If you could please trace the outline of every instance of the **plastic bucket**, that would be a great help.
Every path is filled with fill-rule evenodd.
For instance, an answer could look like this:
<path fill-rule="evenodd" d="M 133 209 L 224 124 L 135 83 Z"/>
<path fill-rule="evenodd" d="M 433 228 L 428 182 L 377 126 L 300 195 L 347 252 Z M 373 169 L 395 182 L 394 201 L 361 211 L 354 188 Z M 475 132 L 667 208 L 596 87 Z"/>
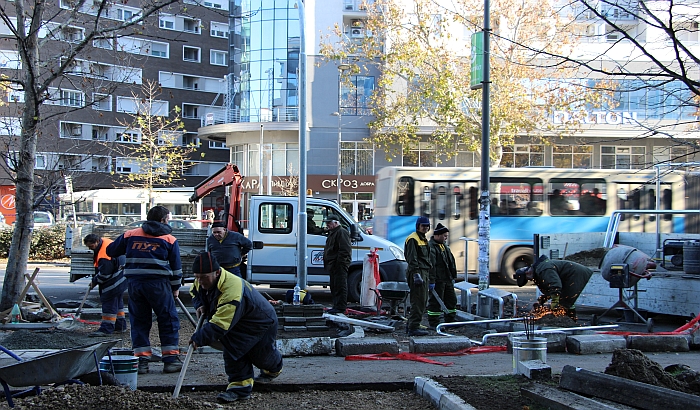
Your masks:
<path fill-rule="evenodd" d="M 685 273 L 690 274 L 700 274 L 700 241 L 692 240 L 688 241 L 685 241 L 683 245 L 683 269 Z"/>
<path fill-rule="evenodd" d="M 137 390 L 138 362 L 138 358 L 134 356 L 116 355 L 112 356 L 111 365 L 109 357 L 105 357 L 100 361 L 99 368 L 101 371 L 114 372 L 115 378 L 123 385 L 129 386 L 131 390 Z"/>
<path fill-rule="evenodd" d="M 526 337 L 515 337 L 512 342 L 513 348 L 513 374 L 518 374 L 518 362 L 522 361 L 537 360 L 546 363 L 547 351 L 547 339 L 542 337 L 534 337 L 529 339 Z"/>

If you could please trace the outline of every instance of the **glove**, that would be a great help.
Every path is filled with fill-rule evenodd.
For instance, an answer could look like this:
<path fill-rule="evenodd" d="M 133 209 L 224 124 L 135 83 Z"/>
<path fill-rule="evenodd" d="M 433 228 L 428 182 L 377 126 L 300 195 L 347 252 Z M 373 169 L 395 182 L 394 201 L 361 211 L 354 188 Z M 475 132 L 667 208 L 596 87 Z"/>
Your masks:
<path fill-rule="evenodd" d="M 558 309 L 559 308 L 560 296 L 558 295 L 553 295 L 551 299 L 551 309 L 554 310 Z"/>
<path fill-rule="evenodd" d="M 537 303 L 540 305 L 544 305 L 549 298 L 549 297 L 545 295 L 542 295 L 538 298 Z"/>
<path fill-rule="evenodd" d="M 413 281 L 414 285 L 419 286 L 423 285 L 424 282 L 420 274 L 419 273 L 415 273 L 413 276 Z"/>
<path fill-rule="evenodd" d="M 431 291 L 435 289 L 435 285 L 434 283 L 430 283 L 429 286 L 429 290 Z"/>

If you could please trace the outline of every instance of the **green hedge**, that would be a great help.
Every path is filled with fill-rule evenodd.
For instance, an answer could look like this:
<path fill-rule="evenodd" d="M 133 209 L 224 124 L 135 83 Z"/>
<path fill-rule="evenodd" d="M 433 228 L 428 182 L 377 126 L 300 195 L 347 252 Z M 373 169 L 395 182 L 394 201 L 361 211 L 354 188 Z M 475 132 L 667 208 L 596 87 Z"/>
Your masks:
<path fill-rule="evenodd" d="M 60 225 L 49 227 L 35 228 L 32 237 L 29 255 L 29 260 L 52 260 L 65 258 L 65 225 Z M 13 231 L 13 227 L 6 229 L 0 229 L 0 257 L 4 258 L 8 257 Z"/>

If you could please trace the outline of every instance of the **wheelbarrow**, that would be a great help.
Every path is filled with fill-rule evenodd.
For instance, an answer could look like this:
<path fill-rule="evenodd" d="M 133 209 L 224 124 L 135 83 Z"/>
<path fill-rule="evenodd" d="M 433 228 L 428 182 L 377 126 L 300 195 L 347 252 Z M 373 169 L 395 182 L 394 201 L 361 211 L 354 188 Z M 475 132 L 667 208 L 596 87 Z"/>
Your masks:
<path fill-rule="evenodd" d="M 381 307 L 385 301 L 389 303 L 390 308 L 389 311 L 391 316 L 397 315 L 398 307 L 403 305 L 404 313 L 405 314 L 407 310 L 406 305 L 406 300 L 410 292 L 410 289 L 407 282 L 397 282 L 388 281 L 384 282 L 380 282 L 375 289 L 372 289 L 375 293 L 380 302 L 377 311 L 377 315 L 380 315 L 381 311 Z"/>
<path fill-rule="evenodd" d="M 16 394 L 14 396 L 33 390 L 39 395 L 41 386 L 59 383 L 73 382 L 75 378 L 99 369 L 99 360 L 107 354 L 110 349 L 121 340 L 108 340 L 93 344 L 61 350 L 27 360 L 23 360 L 8 349 L 0 346 L 1 350 L 17 361 L 8 363 L 7 359 L 0 362 L 0 381 L 10 407 L 14 407 L 12 400 L 13 395 L 8 386 L 19 387 L 35 386 L 33 388 Z"/>

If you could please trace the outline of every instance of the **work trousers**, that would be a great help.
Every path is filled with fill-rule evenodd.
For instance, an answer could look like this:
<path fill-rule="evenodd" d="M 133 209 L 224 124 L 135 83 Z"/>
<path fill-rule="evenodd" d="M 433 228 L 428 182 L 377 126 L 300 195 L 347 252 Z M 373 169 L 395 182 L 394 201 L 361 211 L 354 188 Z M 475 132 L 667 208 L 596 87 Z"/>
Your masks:
<path fill-rule="evenodd" d="M 102 309 L 102 319 L 100 327 L 98 331 L 108 334 L 112 334 L 115 330 L 119 332 L 125 331 L 127 327 L 125 316 L 123 299 L 123 295 L 121 293 L 119 296 L 106 298 L 100 297 Z"/>
<path fill-rule="evenodd" d="M 428 299 L 428 293 L 429 275 L 428 270 L 422 270 L 418 272 L 423 280 L 423 284 L 419 285 L 415 285 L 413 278 L 415 272 L 408 273 L 407 278 L 410 290 L 410 313 L 408 318 L 407 329 L 409 331 L 418 329 L 421 323 L 424 314 L 426 310 L 426 306 Z"/>
<path fill-rule="evenodd" d="M 344 312 L 347 308 L 348 282 L 348 266 L 334 264 L 330 270 L 330 287 L 332 298 L 333 308 Z"/>
<path fill-rule="evenodd" d="M 444 320 L 447 323 L 455 321 L 457 300 L 454 288 L 453 282 L 437 281 L 435 284 L 435 291 L 443 302 L 448 311 Z M 441 307 L 438 301 L 430 291 L 427 312 L 429 326 L 433 328 L 440 324 L 440 317 L 443 312 Z"/>
<path fill-rule="evenodd" d="M 241 397 L 246 397 L 250 395 L 253 387 L 254 373 L 254 366 L 259 368 L 262 372 L 273 377 L 279 375 L 282 370 L 283 364 L 282 355 L 276 347 L 277 323 L 275 322 L 263 333 L 261 333 L 259 338 L 247 338 L 244 346 L 236 346 L 239 350 L 246 353 L 240 356 L 235 355 L 224 347 L 223 354 L 225 369 L 229 383 L 227 387 L 227 391 L 234 392 Z"/>
<path fill-rule="evenodd" d="M 156 314 L 162 353 L 162 361 L 166 363 L 176 361 L 179 353 L 179 335 L 180 323 L 170 283 L 167 279 L 157 280 L 136 280 L 128 278 L 129 300 L 128 306 L 131 329 L 131 338 L 135 356 L 142 358 L 149 358 L 152 354 L 149 336 L 152 325 L 152 312 Z"/>

